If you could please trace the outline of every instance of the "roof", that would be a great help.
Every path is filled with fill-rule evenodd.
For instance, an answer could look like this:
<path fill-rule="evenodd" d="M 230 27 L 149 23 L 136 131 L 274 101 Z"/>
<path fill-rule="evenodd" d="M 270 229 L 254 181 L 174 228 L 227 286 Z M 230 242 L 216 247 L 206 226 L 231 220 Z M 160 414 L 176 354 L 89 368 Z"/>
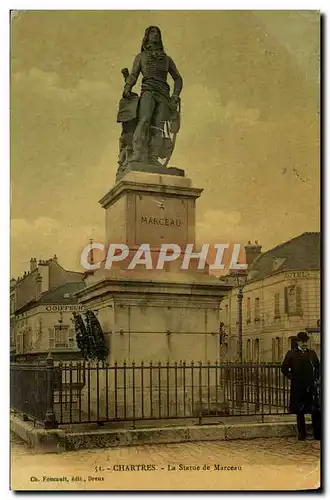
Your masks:
<path fill-rule="evenodd" d="M 86 286 L 84 282 L 80 281 L 74 281 L 65 283 L 43 293 L 39 300 L 32 300 L 22 306 L 15 311 L 15 314 L 19 314 L 23 312 L 41 304 L 76 304 L 79 300 L 73 295 L 78 291 Z"/>
<path fill-rule="evenodd" d="M 253 263 L 250 269 L 249 276 L 249 280 L 257 280 L 278 272 L 283 271 L 313 269 L 320 270 L 320 256 L 321 252 L 320 245 L 320 232 L 306 232 L 270 250 L 261 254 Z"/>
<path fill-rule="evenodd" d="M 74 281 L 72 282 L 68 282 L 62 285 L 60 285 L 44 293 L 39 300 L 38 304 L 46 303 L 50 303 L 54 304 L 58 303 L 63 304 L 68 304 L 77 303 L 77 298 L 73 295 L 81 289 L 85 287 L 85 283 L 82 281 Z"/>
<path fill-rule="evenodd" d="M 50 263 L 56 264 L 58 267 L 67 273 L 73 274 L 77 274 L 77 280 L 79 276 L 83 279 L 84 272 L 76 271 L 66 269 L 62 266 L 59 263 L 57 259 L 56 254 L 54 257 L 46 260 L 39 260 L 38 262 L 35 260 L 37 267 L 31 271 L 32 270 L 25 271 L 23 275 L 24 276 L 20 276 L 16 279 L 11 277 L 10 283 L 11 285 L 20 284 L 23 280 L 29 276 L 34 273 L 38 273 L 39 271 L 39 267 L 42 266 L 49 266 Z"/>

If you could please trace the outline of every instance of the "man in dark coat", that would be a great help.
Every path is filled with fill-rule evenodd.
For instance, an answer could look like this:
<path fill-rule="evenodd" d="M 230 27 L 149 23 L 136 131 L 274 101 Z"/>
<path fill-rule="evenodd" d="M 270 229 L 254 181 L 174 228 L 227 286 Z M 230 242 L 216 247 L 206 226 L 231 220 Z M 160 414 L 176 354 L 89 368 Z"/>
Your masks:
<path fill-rule="evenodd" d="M 307 348 L 309 338 L 306 332 L 299 332 L 297 336 L 297 344 L 295 348 L 287 352 L 281 367 L 282 373 L 290 379 L 291 383 L 289 409 L 290 413 L 296 414 L 297 418 L 298 438 L 300 440 L 306 439 L 305 414 L 311 414 L 314 439 L 321 440 L 321 419 L 320 404 L 317 390 L 320 374 L 320 364 L 316 352 Z"/>

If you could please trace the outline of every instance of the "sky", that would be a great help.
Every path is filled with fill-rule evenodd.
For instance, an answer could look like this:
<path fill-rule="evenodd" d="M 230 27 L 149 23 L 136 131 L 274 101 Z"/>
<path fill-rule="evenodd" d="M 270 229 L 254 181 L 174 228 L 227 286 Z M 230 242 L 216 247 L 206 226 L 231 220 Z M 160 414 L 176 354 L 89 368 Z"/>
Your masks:
<path fill-rule="evenodd" d="M 116 116 L 123 85 L 121 69 L 131 65 L 140 48 L 145 28 L 150 25 L 160 26 L 166 52 L 173 58 L 184 80 L 182 99 L 182 125 L 170 165 L 184 169 L 194 186 L 204 190 L 197 203 L 196 222 L 197 241 L 239 243 L 258 240 L 265 250 L 307 231 L 320 231 L 319 82 L 319 13 L 313 11 L 16 11 L 11 22 L 11 275 L 15 278 L 29 268 L 29 258 L 46 259 L 56 254 L 64 268 L 80 270 L 80 252 L 90 239 L 104 243 L 104 211 L 98 201 L 114 184 L 117 163 L 120 129 Z"/>

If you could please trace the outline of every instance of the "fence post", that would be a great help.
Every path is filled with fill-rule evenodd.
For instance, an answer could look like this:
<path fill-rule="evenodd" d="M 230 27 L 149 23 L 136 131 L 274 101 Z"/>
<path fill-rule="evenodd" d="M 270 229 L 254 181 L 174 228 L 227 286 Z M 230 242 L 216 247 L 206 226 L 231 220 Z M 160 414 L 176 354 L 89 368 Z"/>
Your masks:
<path fill-rule="evenodd" d="M 256 370 L 255 389 L 255 411 L 258 412 L 259 412 L 260 406 L 260 388 L 259 384 L 260 384 L 259 370 L 260 366 L 258 365 L 257 364 Z"/>
<path fill-rule="evenodd" d="M 244 375 L 243 370 L 244 372 L 244 366 L 242 361 L 239 362 L 241 363 L 237 366 L 236 364 L 235 373 L 236 377 L 235 378 L 236 392 L 235 396 L 236 402 L 236 407 L 240 409 L 241 412 L 244 402 Z"/>
<path fill-rule="evenodd" d="M 47 403 L 44 424 L 45 429 L 57 428 L 56 418 L 54 411 L 54 360 L 50 351 L 46 360 L 46 370 L 47 390 L 46 399 Z"/>

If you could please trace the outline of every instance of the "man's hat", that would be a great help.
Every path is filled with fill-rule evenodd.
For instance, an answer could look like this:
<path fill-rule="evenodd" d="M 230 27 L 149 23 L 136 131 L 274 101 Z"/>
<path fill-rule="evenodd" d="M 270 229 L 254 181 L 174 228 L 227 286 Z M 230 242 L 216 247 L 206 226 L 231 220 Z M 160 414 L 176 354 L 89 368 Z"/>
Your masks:
<path fill-rule="evenodd" d="M 302 331 L 298 333 L 296 337 L 298 341 L 308 342 L 307 341 L 309 340 L 309 336 L 308 335 L 305 331 Z"/>

